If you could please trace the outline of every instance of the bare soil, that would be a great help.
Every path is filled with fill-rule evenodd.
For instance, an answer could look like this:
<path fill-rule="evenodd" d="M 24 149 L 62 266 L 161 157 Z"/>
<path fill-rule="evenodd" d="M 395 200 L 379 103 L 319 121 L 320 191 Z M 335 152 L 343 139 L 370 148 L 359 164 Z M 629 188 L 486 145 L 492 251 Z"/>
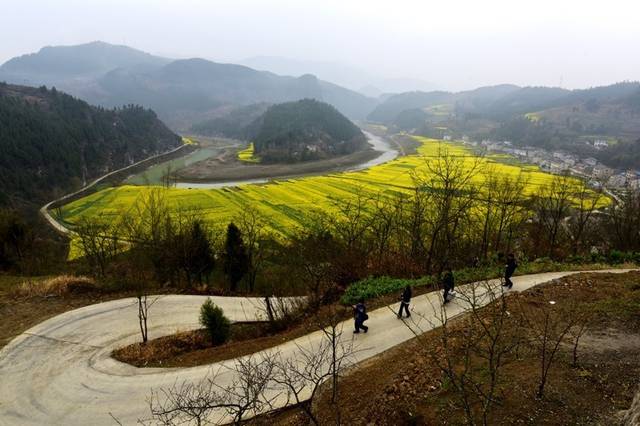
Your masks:
<path fill-rule="evenodd" d="M 307 331 L 299 327 L 295 327 L 281 332 L 274 332 L 270 330 L 268 324 L 252 323 L 245 323 L 241 324 L 232 324 L 230 340 L 222 345 L 213 346 L 204 330 L 192 330 L 151 340 L 147 344 L 137 343 L 116 350 L 111 354 L 115 359 L 139 367 L 189 367 L 207 364 L 243 356 L 278 345 L 288 340 L 304 335 Z"/>
<path fill-rule="evenodd" d="M 287 164 L 266 164 L 242 162 L 237 159 L 237 149 L 229 149 L 217 157 L 198 162 L 177 172 L 179 180 L 191 182 L 219 182 L 276 177 L 295 177 L 305 175 L 342 171 L 354 166 L 368 161 L 378 156 L 379 152 L 372 149 L 367 149 L 350 154 L 329 159 Z"/>
<path fill-rule="evenodd" d="M 540 357 L 532 350 L 522 350 L 503 368 L 496 405 L 491 412 L 488 424 L 559 425 L 614 425 L 620 422 L 619 411 L 629 408 L 637 388 L 640 367 L 640 272 L 631 272 L 624 274 L 583 274 L 559 280 L 509 297 L 509 311 L 515 319 L 520 309 L 554 300 L 561 309 L 570 301 L 593 315 L 588 329 L 580 341 L 577 367 L 571 365 L 571 347 L 562 347 L 550 374 L 544 397 L 540 399 L 535 396 L 540 370 Z M 441 353 L 442 349 L 437 331 L 433 331 L 370 359 L 347 372 L 340 385 L 340 403 L 341 423 L 352 425 L 458 425 L 467 424 L 456 393 L 433 361 L 435 354 Z M 250 424 L 305 425 L 310 424 L 300 409 L 294 407 L 254 419 Z M 313 404 L 321 424 L 335 424 L 335 409 L 329 404 L 330 391 L 327 387 Z"/>
<path fill-rule="evenodd" d="M 510 303 L 509 308 L 514 317 L 519 307 L 554 300 L 560 305 L 569 300 L 592 312 L 594 316 L 590 326 L 580 342 L 577 368 L 571 366 L 570 348 L 563 347 L 551 372 L 545 396 L 542 400 L 535 397 L 539 373 L 539 358 L 536 352 L 524 351 L 504 368 L 498 406 L 491 413 L 490 424 L 615 424 L 617 412 L 630 407 L 640 375 L 640 272 L 623 274 L 584 274 L 559 280 L 515 296 L 520 299 L 519 303 Z M 386 424 L 390 425 L 413 424 L 464 424 L 465 420 L 455 393 L 443 378 L 439 369 L 430 362 L 433 353 L 441 349 L 436 333 L 430 332 L 422 339 L 416 339 L 392 349 L 356 368 L 345 378 L 341 386 L 342 420 L 344 424 Z M 318 411 L 328 424 L 333 417 L 326 394 L 317 404 Z"/>

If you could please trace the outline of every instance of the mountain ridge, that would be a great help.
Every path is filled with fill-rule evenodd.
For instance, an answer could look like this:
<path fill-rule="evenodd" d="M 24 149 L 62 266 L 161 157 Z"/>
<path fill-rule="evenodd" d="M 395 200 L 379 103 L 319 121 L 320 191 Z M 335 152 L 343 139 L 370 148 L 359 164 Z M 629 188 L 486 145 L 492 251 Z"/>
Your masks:
<path fill-rule="evenodd" d="M 216 117 L 220 108 L 261 102 L 278 103 L 308 98 L 313 98 L 330 103 L 352 119 L 363 119 L 375 106 L 377 101 L 352 90 L 326 82 L 308 74 L 298 77 L 282 76 L 266 71 L 258 71 L 243 65 L 219 63 L 200 58 L 180 59 L 176 60 L 158 57 L 126 46 L 117 46 L 102 42 L 93 42 L 83 45 L 46 47 L 35 53 L 14 58 L 0 66 L 0 81 L 18 84 L 28 81 L 32 85 L 42 85 L 55 86 L 92 104 L 110 107 L 131 103 L 141 104 L 156 111 L 163 120 L 174 129 L 186 129 L 196 122 Z M 116 52 L 110 56 L 104 56 L 105 52 Z"/>

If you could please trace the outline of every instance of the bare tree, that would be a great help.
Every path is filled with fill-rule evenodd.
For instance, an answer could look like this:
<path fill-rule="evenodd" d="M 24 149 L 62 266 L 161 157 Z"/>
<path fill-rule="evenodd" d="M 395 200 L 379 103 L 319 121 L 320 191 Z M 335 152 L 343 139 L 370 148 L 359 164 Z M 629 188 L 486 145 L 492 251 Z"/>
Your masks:
<path fill-rule="evenodd" d="M 341 373 L 349 363 L 349 359 L 352 354 L 353 348 L 352 343 L 346 344 L 341 340 L 342 330 L 336 324 L 323 329 L 324 337 L 317 345 L 311 345 L 307 348 L 299 346 L 294 357 L 283 360 L 277 365 L 274 379 L 286 392 L 288 400 L 299 406 L 313 424 L 319 424 L 319 420 L 313 410 L 313 403 L 322 384 L 330 379 L 331 398 L 336 424 L 340 424 L 340 411 L 338 401 L 338 385 Z"/>
<path fill-rule="evenodd" d="M 157 281 L 165 283 L 167 279 L 172 283 L 176 281 L 178 272 L 174 266 L 176 253 L 173 249 L 173 243 L 176 232 L 176 224 L 172 219 L 166 196 L 166 189 L 155 187 L 147 191 L 143 191 L 131 208 L 123 217 L 122 226 L 127 239 L 139 260 L 148 262 L 153 268 Z"/>
<path fill-rule="evenodd" d="M 431 344 L 426 344 L 425 351 L 453 388 L 469 424 L 476 424 L 479 420 L 484 425 L 490 424 L 489 416 L 493 407 L 500 402 L 498 397 L 501 381 L 501 374 L 505 366 L 513 359 L 520 343 L 521 323 L 510 316 L 507 300 L 499 285 L 485 282 L 469 284 L 458 292 L 458 303 L 464 307 L 466 314 L 454 320 L 448 318 L 447 310 L 441 305 L 432 305 L 435 319 L 422 315 L 433 328 L 438 339 L 439 346 L 435 351 Z M 406 324 L 420 339 L 424 338 L 421 331 L 416 331 L 417 324 Z M 476 413 L 475 406 L 480 407 L 480 412 Z"/>
<path fill-rule="evenodd" d="M 354 249 L 360 247 L 363 242 L 372 222 L 373 217 L 371 213 L 373 197 L 363 188 L 355 188 L 355 196 L 335 199 L 332 204 L 336 210 L 328 224 L 332 233 L 342 241 L 348 249 Z"/>
<path fill-rule="evenodd" d="M 334 261 L 340 250 L 338 243 L 328 229 L 326 222 L 322 216 L 317 216 L 313 221 L 309 221 L 309 226 L 294 237 L 292 243 L 284 249 L 283 258 L 289 267 L 291 272 L 296 274 L 306 288 L 306 293 L 309 297 L 309 308 L 315 311 L 326 301 L 326 297 L 334 285 L 334 280 L 337 273 Z"/>
<path fill-rule="evenodd" d="M 318 324 L 324 336 L 317 345 L 312 344 L 308 347 L 298 346 L 294 356 L 280 361 L 276 367 L 274 379 L 285 391 L 289 402 L 293 402 L 300 407 L 313 424 L 319 424 L 319 420 L 313 411 L 313 402 L 322 384 L 330 379 L 331 401 L 336 424 L 340 424 L 341 420 L 339 401 L 339 383 L 342 372 L 349 364 L 354 351 L 352 342 L 345 343 L 342 338 L 342 325 L 339 320 L 340 316 L 334 312 L 323 320 L 318 320 Z"/>
<path fill-rule="evenodd" d="M 141 420 L 142 424 L 159 424 L 168 426 L 190 424 L 203 425 L 224 424 L 230 421 L 235 425 L 241 424 L 248 414 L 258 414 L 272 408 L 274 400 L 279 396 L 278 392 L 270 392 L 275 365 L 275 354 L 263 354 L 238 359 L 233 368 L 223 372 L 219 371 L 197 383 L 185 382 L 157 391 L 152 391 L 149 402 L 152 419 Z M 225 386 L 218 384 L 223 381 L 222 374 L 232 374 L 231 382 Z"/>
<path fill-rule="evenodd" d="M 407 202 L 401 222 L 403 231 L 399 235 L 402 237 L 406 236 L 408 241 L 408 246 L 405 250 L 410 258 L 416 259 L 420 259 L 425 257 L 427 250 L 426 246 L 427 240 L 429 222 L 426 213 L 430 211 L 431 193 L 421 186 L 416 186 L 411 198 Z"/>
<path fill-rule="evenodd" d="M 607 227 L 609 238 L 615 247 L 621 250 L 640 250 L 640 189 L 626 188 L 620 202 L 617 202 L 609 208 L 609 213 L 607 219 Z"/>
<path fill-rule="evenodd" d="M 375 263 L 376 267 L 381 267 L 389 254 L 391 247 L 393 236 L 398 233 L 399 222 L 402 216 L 403 204 L 404 200 L 400 197 L 391 197 L 381 194 L 379 194 L 373 203 L 373 210 L 370 229 L 374 247 Z"/>
<path fill-rule="evenodd" d="M 436 158 L 425 159 L 426 170 L 414 174 L 413 178 L 415 186 L 430 193 L 430 208 L 427 213 L 431 216 L 430 223 L 429 247 L 426 254 L 426 269 L 430 271 L 435 262 L 439 272 L 443 267 L 445 262 L 451 255 L 463 224 L 471 211 L 471 207 L 475 202 L 475 185 L 474 180 L 482 168 L 482 158 L 474 156 L 457 156 L 450 152 L 448 148 L 440 146 Z"/>
<path fill-rule="evenodd" d="M 589 319 L 586 315 L 581 317 L 581 319 L 578 324 L 571 329 L 569 333 L 573 341 L 572 348 L 572 365 L 574 368 L 578 366 L 578 354 L 579 344 L 580 340 L 587 330 L 589 323 Z"/>
<path fill-rule="evenodd" d="M 173 166 L 171 162 L 169 162 L 165 168 L 161 179 L 163 188 L 169 188 L 175 186 L 177 181 L 177 176 L 173 168 Z"/>
<path fill-rule="evenodd" d="M 153 304 L 157 301 L 157 298 L 150 300 L 149 296 L 144 292 L 139 291 L 136 296 L 138 309 L 138 320 L 143 344 L 146 344 L 148 340 L 148 326 L 149 310 Z"/>
<path fill-rule="evenodd" d="M 572 212 L 568 225 L 572 243 L 573 254 L 577 255 L 582 247 L 586 231 L 593 216 L 600 204 L 603 198 L 603 194 L 602 189 L 592 190 L 584 185 L 576 185 L 577 187 L 574 191 L 572 199 L 573 203 Z"/>
<path fill-rule="evenodd" d="M 522 222 L 525 198 L 524 192 L 527 182 L 522 173 L 515 178 L 508 176 L 500 176 L 491 169 L 486 169 L 483 174 L 485 178 L 481 194 L 478 211 L 481 216 L 481 227 L 480 258 L 487 259 L 490 250 L 506 252 L 511 251 L 512 237 L 512 232 Z"/>
<path fill-rule="evenodd" d="M 84 258 L 97 276 L 104 277 L 108 266 L 110 262 L 118 253 L 121 248 L 121 243 L 118 236 L 117 226 L 112 223 L 95 219 L 83 218 L 74 228 L 74 232 L 78 237 L 83 258 Z"/>
<path fill-rule="evenodd" d="M 262 299 L 262 303 L 255 307 L 257 310 L 265 314 L 266 318 L 269 322 L 273 331 L 279 331 L 285 329 L 308 313 L 309 309 L 309 303 L 307 298 L 303 297 L 288 297 L 266 296 Z"/>
<path fill-rule="evenodd" d="M 522 307 L 523 316 L 531 335 L 531 342 L 539 355 L 540 368 L 538 385 L 536 395 L 539 398 L 543 398 L 550 371 L 556 360 L 556 356 L 572 329 L 581 323 L 581 317 L 573 314 L 573 310 L 569 310 L 559 309 L 554 302 L 542 302 L 530 307 Z"/>
<path fill-rule="evenodd" d="M 250 291 L 254 291 L 257 275 L 264 265 L 267 257 L 267 251 L 269 243 L 272 237 L 267 229 L 267 225 L 256 208 L 249 206 L 242 210 L 242 213 L 233 221 L 240 229 L 249 260 L 249 269 L 247 273 L 247 280 Z"/>
<path fill-rule="evenodd" d="M 553 257 L 561 239 L 565 219 L 569 217 L 572 195 L 575 184 L 574 179 L 566 175 L 556 175 L 549 184 L 540 188 L 538 195 L 534 199 L 533 207 L 538 221 L 544 231 L 548 248 L 548 256 Z"/>

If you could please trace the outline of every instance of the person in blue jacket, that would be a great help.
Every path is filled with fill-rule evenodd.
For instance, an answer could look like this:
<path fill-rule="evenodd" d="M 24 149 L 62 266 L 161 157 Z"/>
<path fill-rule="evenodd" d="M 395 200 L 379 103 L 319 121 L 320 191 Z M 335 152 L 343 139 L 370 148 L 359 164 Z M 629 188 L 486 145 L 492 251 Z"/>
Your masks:
<path fill-rule="evenodd" d="M 354 333 L 359 333 L 361 328 L 366 334 L 368 331 L 368 326 L 365 326 L 364 323 L 368 318 L 366 311 L 366 307 L 364 303 L 364 299 L 360 299 L 358 303 L 353 306 L 354 312 L 355 329 Z"/>

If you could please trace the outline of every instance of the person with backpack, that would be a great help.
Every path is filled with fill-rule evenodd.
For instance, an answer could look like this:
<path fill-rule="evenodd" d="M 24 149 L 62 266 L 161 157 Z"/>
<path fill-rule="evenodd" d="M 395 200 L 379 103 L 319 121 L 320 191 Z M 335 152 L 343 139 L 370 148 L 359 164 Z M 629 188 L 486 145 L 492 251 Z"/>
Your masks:
<path fill-rule="evenodd" d="M 368 327 L 363 324 L 368 318 L 366 311 L 366 307 L 364 303 L 364 299 L 360 299 L 358 303 L 353 306 L 354 312 L 355 329 L 354 333 L 359 333 L 361 328 L 366 334 L 368 331 Z"/>
<path fill-rule="evenodd" d="M 510 253 L 507 257 L 507 262 L 505 268 L 504 282 L 502 285 L 510 290 L 513 286 L 511 279 L 518 265 L 515 258 L 514 254 Z"/>
<path fill-rule="evenodd" d="M 402 293 L 400 297 L 400 307 L 397 315 L 398 319 L 402 318 L 403 309 L 406 313 L 407 318 L 411 316 L 409 310 L 409 306 L 411 299 L 412 295 L 412 291 L 411 286 L 407 285 Z"/>
<path fill-rule="evenodd" d="M 443 297 L 443 303 L 445 304 L 449 303 L 452 298 L 454 287 L 454 277 L 451 269 L 448 265 L 445 270 L 446 271 L 443 277 L 443 286 L 444 290 Z"/>

